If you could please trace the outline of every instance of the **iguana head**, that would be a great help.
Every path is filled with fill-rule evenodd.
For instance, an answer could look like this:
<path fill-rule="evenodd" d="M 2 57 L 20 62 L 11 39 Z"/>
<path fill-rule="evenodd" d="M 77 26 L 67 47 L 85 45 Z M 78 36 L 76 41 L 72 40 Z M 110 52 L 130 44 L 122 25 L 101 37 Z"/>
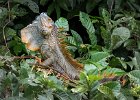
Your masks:
<path fill-rule="evenodd" d="M 52 19 L 48 16 L 46 15 L 48 14 L 42 13 L 34 20 L 32 24 L 30 24 L 21 30 L 21 39 L 24 44 L 25 42 L 26 48 L 28 48 L 30 50 L 35 51 L 39 50 L 41 45 L 42 45 L 43 41 L 44 41 L 44 37 L 41 35 L 49 35 L 52 31 L 54 27 L 54 23 Z"/>
<path fill-rule="evenodd" d="M 36 19 L 37 22 L 38 20 L 38 26 L 40 30 L 41 30 L 43 35 L 47 35 L 51 33 L 53 29 L 55 24 L 54 23 L 54 22 L 47 14 L 43 13 L 41 13 L 40 16 L 39 15 Z"/>

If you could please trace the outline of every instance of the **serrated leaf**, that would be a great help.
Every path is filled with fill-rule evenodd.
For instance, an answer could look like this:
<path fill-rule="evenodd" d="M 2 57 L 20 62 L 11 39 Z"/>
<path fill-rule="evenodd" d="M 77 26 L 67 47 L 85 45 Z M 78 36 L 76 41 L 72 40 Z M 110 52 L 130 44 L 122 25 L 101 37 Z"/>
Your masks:
<path fill-rule="evenodd" d="M 83 12 L 80 12 L 80 16 L 79 14 L 80 20 L 82 24 L 87 30 L 87 32 L 89 36 L 91 44 L 94 46 L 97 44 L 97 38 L 95 34 L 95 29 L 92 23 L 90 17 L 89 19 L 89 15 Z"/>
<path fill-rule="evenodd" d="M 57 27 L 59 32 L 64 32 L 69 31 L 69 26 L 68 22 L 66 18 L 61 17 L 61 18 L 58 19 L 55 23 L 55 24 Z"/>
<path fill-rule="evenodd" d="M 120 45 L 126 41 L 126 40 L 130 38 L 130 32 L 128 28 L 124 27 L 118 27 L 120 28 L 115 28 L 113 31 L 112 35 L 111 36 L 111 49 L 115 49 L 119 47 L 120 46 L 122 46 Z"/>

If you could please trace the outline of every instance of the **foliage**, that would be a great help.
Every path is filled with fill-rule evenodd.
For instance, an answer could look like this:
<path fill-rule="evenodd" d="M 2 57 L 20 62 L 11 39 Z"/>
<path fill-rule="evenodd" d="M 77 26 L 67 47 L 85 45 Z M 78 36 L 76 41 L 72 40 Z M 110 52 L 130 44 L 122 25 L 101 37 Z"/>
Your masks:
<path fill-rule="evenodd" d="M 140 8 L 138 0 L 70 0 L 49 0 L 1 0 L 0 3 L 0 69 L 0 99 L 13 100 L 35 100 L 102 100 L 130 100 L 140 99 L 140 51 L 139 53 L 140 45 L 140 35 L 139 31 L 140 23 L 139 18 Z M 65 41 L 67 44 L 67 49 L 71 52 L 72 56 L 80 62 L 84 64 L 84 69 L 81 71 L 79 80 L 71 80 L 65 79 L 61 77 L 59 79 L 56 73 L 50 73 L 50 70 L 46 68 L 44 69 L 34 65 L 36 61 L 33 57 L 36 56 L 41 57 L 40 53 L 36 52 L 32 52 L 26 49 L 20 38 L 20 30 L 27 25 L 42 11 L 46 12 L 50 17 L 59 19 L 54 22 L 58 28 L 60 34 L 67 32 L 72 34 L 68 36 L 64 35 Z M 89 41 L 82 37 L 85 33 Z M 80 24 L 77 23 L 77 17 L 79 20 Z M 69 26 L 74 23 L 75 27 Z M 23 56 L 27 57 L 25 60 Z"/>

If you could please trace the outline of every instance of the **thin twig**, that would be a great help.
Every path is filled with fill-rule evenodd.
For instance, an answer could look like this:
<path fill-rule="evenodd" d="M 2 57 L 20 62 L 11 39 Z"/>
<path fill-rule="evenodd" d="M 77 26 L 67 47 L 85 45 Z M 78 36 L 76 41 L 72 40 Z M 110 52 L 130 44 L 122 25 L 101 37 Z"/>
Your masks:
<path fill-rule="evenodd" d="M 8 9 L 9 13 L 8 18 L 8 22 L 4 25 L 3 30 L 3 38 L 6 46 L 8 50 L 9 50 L 6 40 L 5 29 L 7 25 L 11 22 L 10 9 L 10 1 L 8 0 L 7 5 L 8 3 Z"/>
<path fill-rule="evenodd" d="M 110 9 L 110 17 L 112 13 L 112 9 L 114 4 L 114 0 L 112 0 L 111 6 Z"/>

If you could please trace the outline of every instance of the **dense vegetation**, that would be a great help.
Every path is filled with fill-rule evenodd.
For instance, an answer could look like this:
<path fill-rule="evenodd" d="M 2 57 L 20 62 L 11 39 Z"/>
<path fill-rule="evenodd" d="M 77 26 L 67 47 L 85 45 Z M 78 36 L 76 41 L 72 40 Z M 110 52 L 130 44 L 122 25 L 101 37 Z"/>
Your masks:
<path fill-rule="evenodd" d="M 0 68 L 0 99 L 3 100 L 135 100 L 140 99 L 140 27 L 140 0 L 0 0 Z M 34 52 L 27 50 L 24 45 L 21 41 L 20 34 L 20 30 L 24 27 L 32 22 L 35 18 L 40 12 L 46 12 L 54 20 L 56 25 L 71 35 L 64 38 L 68 45 L 67 47 L 75 59 L 79 60 L 79 61 L 85 65 L 83 70 L 80 74 L 80 80 L 72 80 L 60 78 L 57 78 L 56 73 L 50 73 L 49 67 L 48 69 L 43 69 L 37 66 L 33 65 L 35 62 L 34 56 L 41 56 L 39 52 Z"/>

